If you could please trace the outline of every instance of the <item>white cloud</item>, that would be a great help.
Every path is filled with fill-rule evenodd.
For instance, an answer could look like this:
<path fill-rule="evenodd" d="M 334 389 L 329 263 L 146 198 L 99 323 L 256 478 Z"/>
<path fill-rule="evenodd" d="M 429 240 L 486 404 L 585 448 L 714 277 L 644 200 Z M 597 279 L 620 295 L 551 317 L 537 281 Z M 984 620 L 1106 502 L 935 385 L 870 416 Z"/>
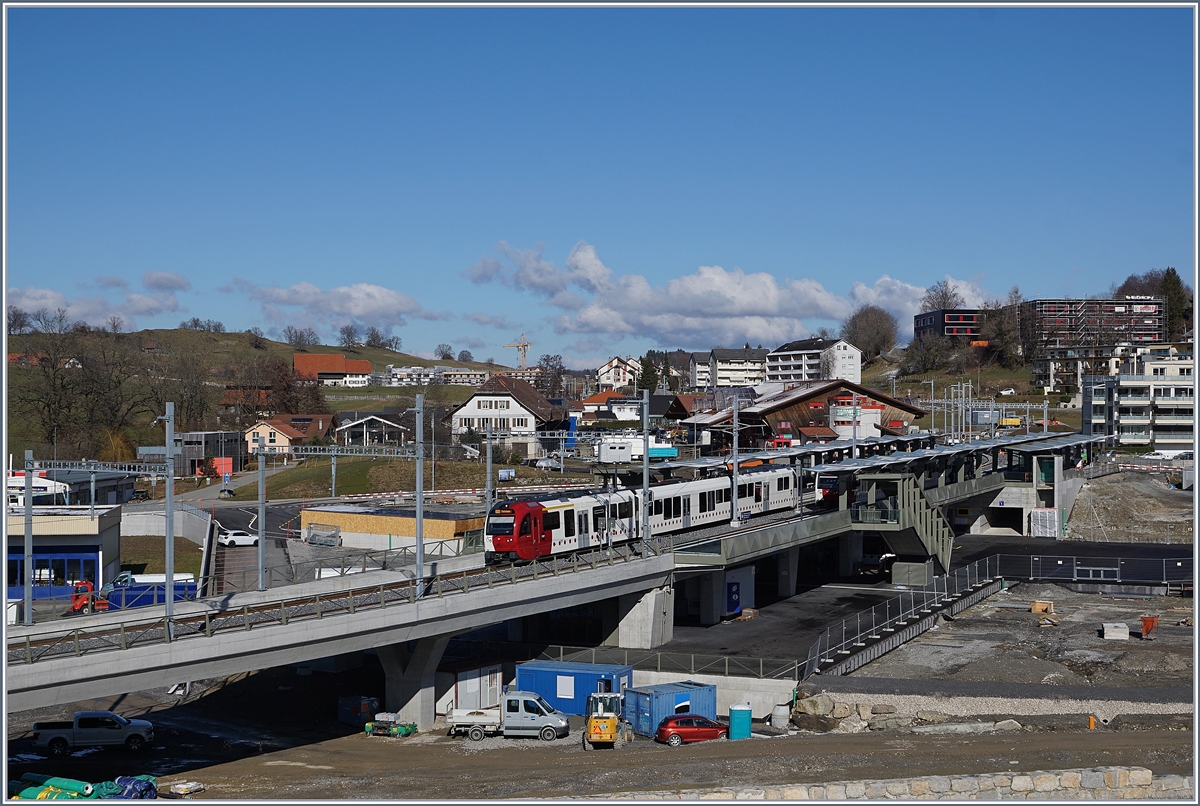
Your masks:
<path fill-rule="evenodd" d="M 376 284 L 360 283 L 324 289 L 309 282 L 301 282 L 289 287 L 255 286 L 243 280 L 237 280 L 220 290 L 241 292 L 260 302 L 264 317 L 277 324 L 291 324 L 301 327 L 325 327 L 335 331 L 343 325 L 374 326 L 387 331 L 393 327 L 406 325 L 408 318 L 439 320 L 451 318 L 451 313 L 424 309 L 412 296 Z"/>
<path fill-rule="evenodd" d="M 186 290 L 191 288 L 191 281 L 183 275 L 160 271 L 151 271 L 143 274 L 141 280 L 143 286 L 148 289 L 165 291 Z"/>
<path fill-rule="evenodd" d="M 125 279 L 113 276 L 97 276 L 95 279 L 96 284 L 105 288 L 127 288 L 129 284 Z"/>
<path fill-rule="evenodd" d="M 480 313 L 465 314 L 462 318 L 480 325 L 497 328 L 503 330 L 509 330 L 515 327 L 502 315 L 498 316 Z"/>
<path fill-rule="evenodd" d="M 180 304 L 172 292 L 159 292 L 147 295 L 135 292 L 125 293 L 121 301 L 115 302 L 101 296 L 84 296 L 69 298 L 58 291 L 30 286 L 25 288 L 9 287 L 7 295 L 8 303 L 30 312 L 43 308 L 52 312 L 61 308 L 65 310 L 69 319 L 85 322 L 94 326 L 103 326 L 111 316 L 120 316 L 129 330 L 137 330 L 137 316 L 151 316 L 180 310 Z"/>
<path fill-rule="evenodd" d="M 595 349 L 595 338 L 629 336 L 671 348 L 705 349 L 716 344 L 777 346 L 781 343 L 811 335 L 819 325 L 838 324 L 864 303 L 878 305 L 896 316 L 902 333 L 910 331 L 925 289 L 884 275 L 871 284 L 855 282 L 847 296 L 830 292 L 818 279 L 785 277 L 716 266 L 701 266 L 694 272 L 656 286 L 639 274 L 618 275 L 603 263 L 594 247 L 581 240 L 572 248 L 562 269 L 544 257 L 541 246 L 519 250 L 502 241 L 497 247 L 501 259 L 485 256 L 463 274 L 477 284 L 494 282 L 541 297 L 541 305 L 563 312 L 550 320 L 557 334 L 577 334 L 583 337 L 574 349 L 590 353 Z M 952 281 L 970 305 L 991 296 L 973 281 Z"/>

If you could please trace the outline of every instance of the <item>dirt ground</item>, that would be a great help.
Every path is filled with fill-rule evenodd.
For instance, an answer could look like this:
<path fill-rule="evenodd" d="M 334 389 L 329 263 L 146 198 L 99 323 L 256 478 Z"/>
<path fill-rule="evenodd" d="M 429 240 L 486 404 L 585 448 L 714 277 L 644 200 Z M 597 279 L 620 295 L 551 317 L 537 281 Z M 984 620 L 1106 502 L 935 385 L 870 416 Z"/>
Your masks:
<path fill-rule="evenodd" d="M 1166 474 L 1128 471 L 1086 480 L 1066 526 L 1067 540 L 1085 540 L 1089 542 L 1143 542 L 1189 544 L 1193 542 L 1194 495 L 1192 491 L 1171 488 Z"/>
<path fill-rule="evenodd" d="M 1092 593 L 1077 593 L 1055 584 L 1023 583 L 995 595 L 853 673 L 852 677 L 1104 687 L 1153 688 L 1191 688 L 1194 676 L 1193 599 L 1175 596 L 1143 599 L 1118 599 Z M 1029 611 L 1033 601 L 1052 601 L 1056 626 L 1040 626 L 1039 617 Z M 1100 628 L 1106 622 L 1127 623 L 1131 638 L 1126 641 L 1104 640 Z M 1142 614 L 1159 615 L 1159 624 L 1153 640 L 1140 640 Z"/>

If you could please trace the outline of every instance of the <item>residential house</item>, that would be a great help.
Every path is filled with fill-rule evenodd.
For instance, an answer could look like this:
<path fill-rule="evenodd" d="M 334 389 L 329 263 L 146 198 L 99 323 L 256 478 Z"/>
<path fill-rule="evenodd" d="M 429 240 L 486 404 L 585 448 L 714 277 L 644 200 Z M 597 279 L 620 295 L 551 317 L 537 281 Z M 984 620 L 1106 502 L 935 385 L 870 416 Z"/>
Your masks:
<path fill-rule="evenodd" d="M 751 348 L 747 347 L 736 349 L 715 348 L 709 352 L 709 376 L 713 387 L 745 387 L 760 383 L 765 380 L 766 359 L 769 351 L 762 348 Z"/>
<path fill-rule="evenodd" d="M 244 431 L 248 454 L 253 454 L 256 449 L 256 437 L 260 438 L 265 452 L 289 454 L 292 447 L 308 444 L 315 438 L 329 439 L 336 426 L 336 415 L 326 414 L 280 414 L 268 419 L 259 421 Z"/>
<path fill-rule="evenodd" d="M 324 386 L 367 387 L 371 382 L 371 366 L 369 360 L 347 359 L 341 354 L 321 354 L 295 353 L 293 357 L 293 367 L 298 376 L 311 380 L 317 380 Z"/>
<path fill-rule="evenodd" d="M 567 407 L 551 405 L 530 383 L 504 374 L 495 374 L 474 391 L 466 401 L 451 411 L 449 417 L 453 436 L 460 438 L 470 430 L 479 433 L 484 433 L 489 425 L 497 432 L 503 432 L 508 445 L 528 457 L 537 455 L 539 430 L 566 430 L 568 423 Z"/>
<path fill-rule="evenodd" d="M 605 363 L 596 371 L 597 388 L 602 391 L 610 391 L 620 388 L 634 385 L 640 375 L 641 368 L 640 361 L 629 356 L 625 357 L 616 356 Z"/>
<path fill-rule="evenodd" d="M 816 337 L 787 343 L 770 352 L 766 359 L 765 378 L 766 382 L 790 383 L 814 380 L 840 379 L 861 383 L 861 351 L 845 340 Z"/>
<path fill-rule="evenodd" d="M 445 382 L 443 373 L 449 368 L 440 366 L 429 367 L 419 366 L 407 366 L 397 367 L 389 363 L 383 371 L 372 374 L 372 382 L 379 386 L 392 387 L 437 385 Z"/>
<path fill-rule="evenodd" d="M 247 459 L 247 444 L 242 431 L 194 431 L 192 432 L 177 432 L 175 436 L 179 449 L 174 458 L 175 474 L 180 477 L 202 475 L 207 461 L 211 459 L 214 471 L 219 474 L 242 472 Z"/>

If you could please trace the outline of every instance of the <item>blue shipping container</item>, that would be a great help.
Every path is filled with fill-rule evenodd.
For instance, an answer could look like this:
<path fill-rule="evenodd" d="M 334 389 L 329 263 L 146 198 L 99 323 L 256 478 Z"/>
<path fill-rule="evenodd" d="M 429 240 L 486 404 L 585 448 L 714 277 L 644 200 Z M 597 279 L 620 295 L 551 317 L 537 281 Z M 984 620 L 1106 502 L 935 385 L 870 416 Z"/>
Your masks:
<path fill-rule="evenodd" d="M 558 710 L 568 715 L 584 715 L 588 694 L 599 691 L 621 692 L 632 687 L 632 666 L 537 660 L 516 665 L 515 690 L 535 692 Z"/>
<path fill-rule="evenodd" d="M 636 734 L 653 738 L 659 724 L 664 718 L 679 713 L 693 713 L 716 721 L 716 685 L 687 681 L 641 687 L 628 690 L 625 696 L 625 707 L 626 717 L 631 723 Z"/>

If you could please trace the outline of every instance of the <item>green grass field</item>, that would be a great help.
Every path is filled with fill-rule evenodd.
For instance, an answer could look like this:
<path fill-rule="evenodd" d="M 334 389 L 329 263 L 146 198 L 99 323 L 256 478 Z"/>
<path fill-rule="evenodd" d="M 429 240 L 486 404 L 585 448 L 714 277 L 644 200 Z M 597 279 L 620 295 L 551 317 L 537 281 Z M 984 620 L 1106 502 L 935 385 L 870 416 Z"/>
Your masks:
<path fill-rule="evenodd" d="M 159 574 L 165 573 L 165 538 L 161 536 L 121 536 L 121 569 L 133 571 L 134 573 Z M 202 550 L 200 546 L 184 537 L 176 537 L 174 545 L 174 568 L 177 573 L 192 573 L 198 580 L 201 574 Z"/>

